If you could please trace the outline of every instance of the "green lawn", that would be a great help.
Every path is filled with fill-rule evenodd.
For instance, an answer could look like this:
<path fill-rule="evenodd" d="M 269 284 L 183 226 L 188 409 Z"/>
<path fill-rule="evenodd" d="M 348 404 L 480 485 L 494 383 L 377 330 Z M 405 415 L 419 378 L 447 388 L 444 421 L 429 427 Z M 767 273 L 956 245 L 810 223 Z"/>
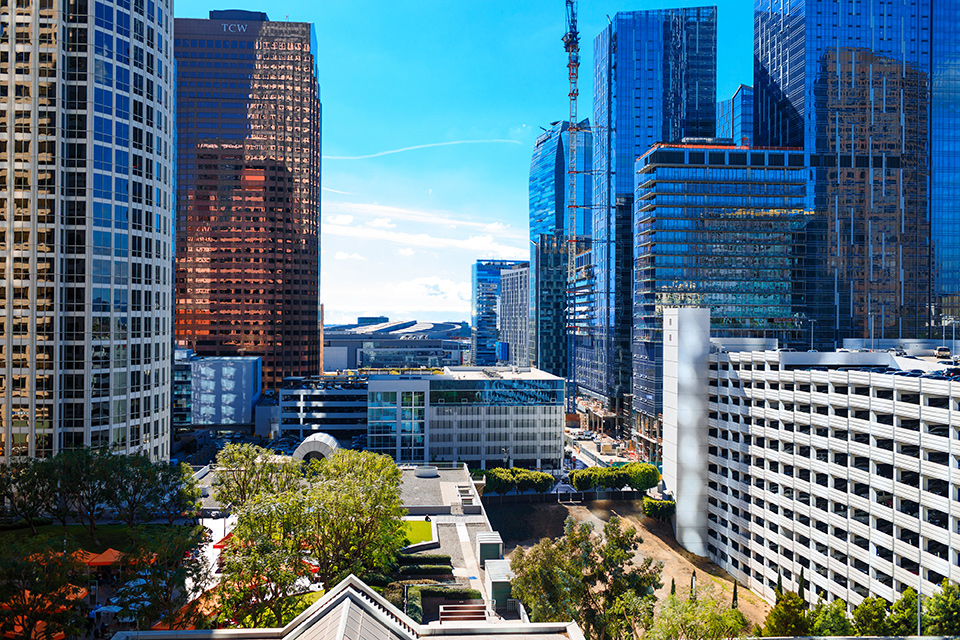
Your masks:
<path fill-rule="evenodd" d="M 423 520 L 405 520 L 404 523 L 407 538 L 410 544 L 416 544 L 433 540 L 431 527 L 431 523 Z"/>
<path fill-rule="evenodd" d="M 109 548 L 123 550 L 130 545 L 130 528 L 123 524 L 118 525 L 99 525 L 95 531 L 100 544 L 95 544 L 83 526 L 79 525 L 67 525 L 67 535 L 73 541 L 69 546 L 76 546 L 92 553 L 101 553 Z M 37 528 L 38 534 L 49 536 L 52 544 L 57 547 L 61 547 L 64 535 L 62 526 L 58 524 L 44 525 Z M 21 539 L 31 537 L 33 532 L 28 528 L 11 531 L 0 532 L 0 543 L 5 539 Z M 147 525 L 151 526 L 166 526 L 164 525 Z"/>

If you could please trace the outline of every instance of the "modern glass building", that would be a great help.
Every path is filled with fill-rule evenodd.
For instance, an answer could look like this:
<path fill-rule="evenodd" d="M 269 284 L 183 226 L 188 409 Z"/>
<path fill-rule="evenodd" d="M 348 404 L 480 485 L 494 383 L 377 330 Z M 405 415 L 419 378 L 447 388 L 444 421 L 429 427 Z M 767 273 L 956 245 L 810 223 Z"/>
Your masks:
<path fill-rule="evenodd" d="M 496 344 L 499 339 L 499 312 L 501 271 L 520 267 L 527 267 L 528 263 L 524 261 L 492 260 L 479 260 L 472 266 L 472 307 L 471 352 L 472 363 L 477 366 L 493 366 L 497 364 Z"/>
<path fill-rule="evenodd" d="M 191 348 L 200 356 L 261 356 L 264 388 L 278 388 L 285 377 L 314 375 L 320 372 L 319 311 L 319 252 L 320 106 L 313 25 L 305 23 L 268 21 L 266 14 L 246 11 L 212 11 L 209 19 L 176 19 L 175 47 L 178 66 L 178 190 L 176 339 L 179 346 Z"/>
<path fill-rule="evenodd" d="M 592 254 L 595 305 L 589 326 L 575 334 L 575 349 L 589 355 L 575 357 L 578 365 L 573 374 L 580 392 L 599 400 L 612 410 L 620 412 L 631 387 L 632 265 L 633 255 L 632 226 L 634 187 L 634 161 L 654 143 L 679 141 L 686 137 L 715 137 L 716 122 L 716 79 L 717 7 L 620 12 L 594 40 L 594 190 Z"/>
<path fill-rule="evenodd" d="M 799 322 L 805 282 L 803 252 L 807 224 L 811 216 L 804 212 L 805 180 L 804 154 L 798 149 L 759 150 L 726 144 L 664 144 L 655 146 L 636 161 L 636 185 L 634 215 L 633 404 L 637 439 L 648 459 L 660 460 L 657 445 L 662 405 L 663 343 L 663 312 L 664 308 L 703 307 L 710 309 L 712 335 L 720 337 L 776 338 L 784 342 L 800 341 L 809 328 Z"/>
<path fill-rule="evenodd" d="M 506 353 L 498 354 L 499 364 L 518 366 L 530 366 L 530 347 L 529 343 L 530 331 L 529 313 L 530 293 L 530 267 L 525 265 L 502 271 L 501 276 L 499 310 L 499 338 L 498 345 L 504 347 Z"/>
<path fill-rule="evenodd" d="M 842 6 L 826 0 L 757 0 L 755 7 L 755 135 L 757 144 L 803 147 L 809 167 L 807 209 L 817 212 L 817 235 L 811 236 L 807 260 L 820 267 L 806 302 L 815 308 L 817 343 L 836 344 L 844 338 L 905 338 L 932 333 L 944 314 L 956 316 L 960 224 L 954 210 L 960 178 L 960 152 L 956 148 L 956 111 L 960 90 L 957 4 L 921 0 L 907 4 L 858 3 Z"/>
<path fill-rule="evenodd" d="M 174 101 L 171 2 L 113 1 L 55 3 L 43 0 L 24 0 L 0 6 L 0 133 L 0 279 L 0 463 L 24 457 L 47 457 L 76 446 L 108 447 L 118 453 L 140 453 L 156 460 L 170 456 L 171 332 L 171 256 L 173 184 Z"/>
<path fill-rule="evenodd" d="M 737 89 L 732 97 L 726 100 L 718 101 L 717 106 L 717 138 L 731 138 L 735 144 L 753 145 L 753 87 L 741 84 Z"/>

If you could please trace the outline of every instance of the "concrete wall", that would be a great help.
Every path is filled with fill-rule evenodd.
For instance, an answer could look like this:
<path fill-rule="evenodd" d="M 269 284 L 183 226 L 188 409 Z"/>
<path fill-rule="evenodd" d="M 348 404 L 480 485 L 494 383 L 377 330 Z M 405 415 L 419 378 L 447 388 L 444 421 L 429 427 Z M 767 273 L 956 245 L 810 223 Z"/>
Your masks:
<path fill-rule="evenodd" d="M 708 513 L 707 508 L 708 401 L 710 334 L 710 309 L 694 308 L 664 309 L 663 386 L 663 481 L 665 488 L 676 501 L 675 531 L 678 542 L 689 551 L 702 556 L 707 556 Z"/>

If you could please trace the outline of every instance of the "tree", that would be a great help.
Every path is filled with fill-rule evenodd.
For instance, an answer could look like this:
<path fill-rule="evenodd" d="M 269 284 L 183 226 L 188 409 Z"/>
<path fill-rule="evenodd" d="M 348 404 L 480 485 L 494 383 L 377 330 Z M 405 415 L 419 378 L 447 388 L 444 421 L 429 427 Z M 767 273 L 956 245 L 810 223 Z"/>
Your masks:
<path fill-rule="evenodd" d="M 82 590 L 73 584 L 83 569 L 72 554 L 50 551 L 55 543 L 43 535 L 31 538 L 5 540 L 0 550 L 0 614 L 0 636 L 33 640 L 49 640 L 60 634 L 78 635 L 83 627 L 84 618 L 78 607 L 82 600 Z"/>
<path fill-rule="evenodd" d="M 806 584 L 804 576 L 804 568 L 801 568 L 798 583 L 797 593 L 800 597 L 803 603 L 805 609 L 807 604 L 805 596 L 806 594 Z"/>
<path fill-rule="evenodd" d="M 621 467 L 620 471 L 626 475 L 626 483 L 633 489 L 639 491 L 646 491 L 651 488 L 656 487 L 660 481 L 661 475 L 655 466 L 647 463 L 632 462 Z"/>
<path fill-rule="evenodd" d="M 768 615 L 764 624 L 763 635 L 768 637 L 783 636 L 803 636 L 808 635 L 810 625 L 806 613 L 806 606 L 798 594 L 788 591 L 781 594 L 776 604 Z"/>
<path fill-rule="evenodd" d="M 516 488 L 516 483 L 513 477 L 506 468 L 494 468 L 484 471 L 485 481 L 484 493 L 498 494 L 502 495 Z"/>
<path fill-rule="evenodd" d="M 132 456 L 118 456 L 114 475 L 109 480 L 109 493 L 108 504 L 117 514 L 117 518 L 132 528 L 152 518 L 156 511 L 156 504 L 162 491 L 159 485 L 159 465 L 169 466 L 166 462 L 153 463 L 146 456 L 140 455 Z"/>
<path fill-rule="evenodd" d="M 533 476 L 533 488 L 538 493 L 546 493 L 553 487 L 556 481 L 553 476 L 548 473 L 542 472 L 532 472 Z"/>
<path fill-rule="evenodd" d="M 400 490 L 401 472 L 390 457 L 363 451 L 340 450 L 312 466 L 307 474 L 312 486 L 304 493 L 306 515 L 302 532 L 303 544 L 318 567 L 317 578 L 328 589 L 350 574 L 384 573 L 393 563 L 399 551 L 407 543 L 402 518 L 406 513 L 402 506 Z"/>
<path fill-rule="evenodd" d="M 660 586 L 661 565 L 648 558 L 636 566 L 633 559 L 640 540 L 634 528 L 622 528 L 619 518 L 615 517 L 604 527 L 602 536 L 595 535 L 591 523 L 577 523 L 571 518 L 567 518 L 563 536 L 555 540 L 544 539 L 527 552 L 518 547 L 510 564 L 515 576 L 512 590 L 524 604 L 534 621 L 557 621 L 574 619 L 580 624 L 587 636 L 598 639 L 614 638 L 631 626 L 624 616 L 642 609 L 637 599 L 653 598 L 652 591 Z"/>
<path fill-rule="evenodd" d="M 828 604 L 820 600 L 809 614 L 811 633 L 815 636 L 849 636 L 854 634 L 854 628 L 847 615 L 846 603 L 839 599 L 835 599 Z"/>
<path fill-rule="evenodd" d="M 183 629 L 189 626 L 196 626 L 204 622 L 199 612 L 188 604 L 202 593 L 210 581 L 210 570 L 205 561 L 196 551 L 202 535 L 201 527 L 150 527 L 134 529 L 132 544 L 125 557 L 130 568 L 144 582 L 135 588 L 127 591 L 118 591 L 121 603 L 133 617 L 148 625 L 158 620 L 164 622 L 171 629 Z"/>
<path fill-rule="evenodd" d="M 883 598 L 870 597 L 865 599 L 852 611 L 853 622 L 857 635 L 864 636 L 883 636 L 890 635 L 887 619 L 887 608 L 888 604 Z"/>
<path fill-rule="evenodd" d="M 917 635 L 917 622 L 918 608 L 917 593 L 912 587 L 908 587 L 891 607 L 887 620 L 889 635 L 904 636 Z"/>
<path fill-rule="evenodd" d="M 213 482 L 214 499 L 224 507 L 230 506 L 240 507 L 252 498 L 261 493 L 279 494 L 299 486 L 301 479 L 299 467 L 290 461 L 277 459 L 272 451 L 250 444 L 228 444 L 216 455 L 216 475 Z"/>
<path fill-rule="evenodd" d="M 710 587 L 701 588 L 696 598 L 682 598 L 671 595 L 663 604 L 654 619 L 652 626 L 643 638 L 651 640 L 719 640 L 739 637 L 748 627 L 749 623 L 743 613 L 736 609 L 728 608 L 718 600 Z"/>
<path fill-rule="evenodd" d="M 15 462 L 0 470 L 0 501 L 5 499 L 12 513 L 26 522 L 30 528 L 32 533 L 36 534 L 37 523 L 44 511 L 44 501 L 49 492 L 47 486 L 46 477 L 42 470 L 45 461 L 37 459 L 29 459 Z"/>
<path fill-rule="evenodd" d="M 731 609 L 738 609 L 738 582 L 734 582 L 733 594 L 731 604 Z"/>
<path fill-rule="evenodd" d="M 931 635 L 950 636 L 960 635 L 960 586 L 945 579 L 941 585 L 941 590 L 930 598 L 926 603 L 925 634 Z"/>
<path fill-rule="evenodd" d="M 67 485 L 73 481 L 68 475 L 66 471 L 64 454 L 62 452 L 57 455 L 44 461 L 40 468 L 40 472 L 44 477 L 44 483 L 46 490 L 43 495 L 44 511 L 59 522 L 63 528 L 64 536 L 67 532 L 67 523 L 76 516 Z"/>
<path fill-rule="evenodd" d="M 159 516 L 166 519 L 170 526 L 174 525 L 175 520 L 184 516 L 191 517 L 197 513 L 200 508 L 201 490 L 193 476 L 192 469 L 186 464 L 172 465 L 160 463 L 157 469 L 157 494 L 154 498 L 156 511 Z"/>
<path fill-rule="evenodd" d="M 67 450 L 61 453 L 61 468 L 65 481 L 61 485 L 61 490 L 65 492 L 79 521 L 85 528 L 95 543 L 100 545 L 96 535 L 97 520 L 103 518 L 105 505 L 110 498 L 111 485 L 110 480 L 117 472 L 119 458 L 103 449 L 96 450 L 85 448 Z"/>

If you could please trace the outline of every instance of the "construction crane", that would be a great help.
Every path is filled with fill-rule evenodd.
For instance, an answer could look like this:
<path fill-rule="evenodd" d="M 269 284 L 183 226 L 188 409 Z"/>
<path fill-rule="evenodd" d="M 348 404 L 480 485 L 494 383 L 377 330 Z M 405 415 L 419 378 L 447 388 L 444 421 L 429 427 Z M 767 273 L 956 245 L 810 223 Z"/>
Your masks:
<path fill-rule="evenodd" d="M 577 0 L 566 0 L 566 22 L 567 30 L 562 40 L 568 56 L 569 102 L 568 147 L 567 233 L 568 249 L 568 284 L 575 280 L 575 260 L 578 244 L 576 237 L 577 233 L 577 148 L 579 128 L 577 111 L 578 93 L 578 76 L 580 63 L 579 42 L 579 34 L 577 26 Z"/>

